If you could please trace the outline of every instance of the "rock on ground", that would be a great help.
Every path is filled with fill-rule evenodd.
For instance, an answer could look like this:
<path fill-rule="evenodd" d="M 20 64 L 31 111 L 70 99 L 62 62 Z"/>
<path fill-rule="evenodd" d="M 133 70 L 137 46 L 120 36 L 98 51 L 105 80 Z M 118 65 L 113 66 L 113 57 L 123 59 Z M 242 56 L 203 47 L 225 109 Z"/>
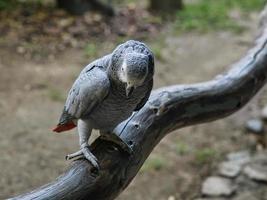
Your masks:
<path fill-rule="evenodd" d="M 236 163 L 240 165 L 243 165 L 249 162 L 250 162 L 251 158 L 249 151 L 245 151 L 247 150 L 244 151 L 234 152 L 227 155 L 227 156 L 228 161 L 231 161 Z"/>
<path fill-rule="evenodd" d="M 240 165 L 237 163 L 233 161 L 225 161 L 227 162 L 222 162 L 219 166 L 219 174 L 223 176 L 231 178 L 236 178 L 234 177 L 238 176 L 241 171 L 241 165 Z"/>
<path fill-rule="evenodd" d="M 235 191 L 236 188 L 229 179 L 224 178 L 215 176 L 211 177 L 208 177 L 204 182 L 202 188 L 202 194 L 208 196 L 228 196 L 232 195 Z"/>
<path fill-rule="evenodd" d="M 260 134 L 264 132 L 264 127 L 263 122 L 259 119 L 250 119 L 252 120 L 248 120 L 246 124 L 246 127 L 248 131 L 253 133 Z"/>
<path fill-rule="evenodd" d="M 251 164 L 253 165 L 249 165 L 244 168 L 244 174 L 246 174 L 249 178 L 253 180 L 267 182 L 267 170 L 265 165 L 265 167 L 258 164 Z"/>
<path fill-rule="evenodd" d="M 212 176 L 207 178 L 202 185 L 202 189 L 201 191 L 205 198 L 195 199 L 198 200 L 267 200 L 267 189 L 266 185 L 267 181 L 267 150 L 263 151 L 255 152 L 253 154 L 246 151 L 233 152 L 227 155 L 227 160 L 219 164 L 218 169 L 218 174 L 221 176 Z"/>

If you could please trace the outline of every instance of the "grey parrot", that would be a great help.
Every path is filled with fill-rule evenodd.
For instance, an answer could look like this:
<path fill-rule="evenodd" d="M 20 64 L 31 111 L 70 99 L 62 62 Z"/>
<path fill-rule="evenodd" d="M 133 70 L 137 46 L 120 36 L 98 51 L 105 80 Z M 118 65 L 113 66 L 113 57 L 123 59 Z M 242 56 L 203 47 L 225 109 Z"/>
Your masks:
<path fill-rule="evenodd" d="M 154 63 L 154 57 L 152 52 L 145 44 L 138 41 L 130 40 L 120 45 L 111 53 L 89 64 L 83 69 L 70 90 L 61 116 L 58 125 L 52 131 L 60 132 L 69 130 L 77 126 L 79 137 L 80 150 L 75 153 L 67 155 L 65 159 L 71 159 L 80 156 L 84 156 L 95 168 L 99 169 L 99 165 L 97 159 L 90 151 L 88 142 L 92 129 L 99 129 L 100 135 L 126 149 L 131 148 L 111 131 L 121 122 L 127 119 L 134 112 L 142 108 L 149 98 L 153 85 Z"/>

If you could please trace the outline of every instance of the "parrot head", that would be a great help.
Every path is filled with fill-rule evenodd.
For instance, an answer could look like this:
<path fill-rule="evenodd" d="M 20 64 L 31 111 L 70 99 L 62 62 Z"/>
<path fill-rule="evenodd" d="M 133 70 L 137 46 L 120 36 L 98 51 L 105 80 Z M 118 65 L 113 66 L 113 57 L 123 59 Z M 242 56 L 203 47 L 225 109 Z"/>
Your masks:
<path fill-rule="evenodd" d="M 134 40 L 130 40 L 121 44 L 113 51 L 110 64 L 109 72 L 114 81 L 124 84 L 125 86 L 125 93 L 127 97 L 130 97 L 134 90 L 136 88 L 143 85 L 147 81 L 153 79 L 154 69 L 154 57 L 152 52 L 144 43 Z"/>
<path fill-rule="evenodd" d="M 124 57 L 123 61 L 118 72 L 119 79 L 125 84 L 125 88 L 126 96 L 130 97 L 136 87 L 143 85 L 144 81 L 145 81 L 148 74 L 149 61 L 149 57 L 147 55 L 140 53 L 132 52 L 134 53 L 126 53 Z"/>

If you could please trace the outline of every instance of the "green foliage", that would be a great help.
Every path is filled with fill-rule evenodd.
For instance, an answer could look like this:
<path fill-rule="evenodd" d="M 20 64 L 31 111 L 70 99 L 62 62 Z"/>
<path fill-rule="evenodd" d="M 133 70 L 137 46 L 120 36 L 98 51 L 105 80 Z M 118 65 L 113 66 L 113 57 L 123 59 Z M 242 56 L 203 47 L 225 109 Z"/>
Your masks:
<path fill-rule="evenodd" d="M 203 31 L 212 30 L 226 29 L 238 32 L 242 31 L 243 27 L 239 25 L 236 21 L 229 16 L 230 11 L 235 10 L 239 10 L 242 14 L 246 14 L 251 11 L 257 10 L 263 7 L 267 0 L 201 0 L 190 4 L 186 4 L 184 10 L 179 11 L 177 14 L 177 21 L 176 23 L 178 30 L 184 31 L 197 30 L 203 32 Z"/>
<path fill-rule="evenodd" d="M 201 149 L 195 152 L 195 158 L 197 163 L 199 164 L 203 164 L 207 163 L 218 156 L 217 152 L 213 149 L 209 148 L 205 148 Z"/>
<path fill-rule="evenodd" d="M 151 46 L 152 51 L 156 59 L 158 59 L 158 60 L 163 62 L 164 61 L 165 61 L 163 54 L 162 55 L 163 49 L 167 48 L 164 46 L 166 46 L 163 39 L 162 38 L 158 38 L 158 40 L 157 41 L 152 43 Z"/>
<path fill-rule="evenodd" d="M 161 61 L 163 61 L 164 60 L 162 54 L 162 48 L 160 46 L 156 45 L 154 45 L 153 47 L 152 45 L 152 50 L 154 55 L 156 58 L 157 59 Z"/>
<path fill-rule="evenodd" d="M 176 141 L 175 149 L 177 153 L 177 154 L 182 155 L 183 155 L 187 154 L 190 150 L 191 149 L 187 146 L 188 145 L 179 141 L 177 143 Z"/>
<path fill-rule="evenodd" d="M 154 170 L 159 171 L 157 170 L 161 170 L 161 169 L 166 166 L 166 160 L 159 156 L 151 156 L 153 157 L 149 157 L 145 162 L 141 169 L 141 172 L 149 171 Z"/>
<path fill-rule="evenodd" d="M 16 5 L 16 0 L 0 0 L 0 10 L 5 10 L 14 8 Z"/>
<path fill-rule="evenodd" d="M 164 60 L 161 52 L 161 48 L 159 46 L 155 46 L 155 44 L 153 48 L 152 46 L 152 50 L 156 58 L 157 59 L 161 61 L 163 61 Z"/>
<path fill-rule="evenodd" d="M 262 9 L 263 9 L 264 5 L 266 4 L 266 0 L 224 0 L 224 3 L 228 5 L 229 8 L 238 8 L 242 10 L 243 11 L 256 11 Z"/>
<path fill-rule="evenodd" d="M 32 7 L 41 6 L 42 6 L 46 4 L 46 1 L 42 0 L 0 0 L 0 10 L 15 10 L 17 8 L 21 6 L 21 7 L 28 8 L 28 9 Z"/>
<path fill-rule="evenodd" d="M 90 58 L 95 58 L 93 57 L 97 56 L 97 48 L 95 44 L 91 43 L 90 43 L 86 45 L 84 50 L 87 57 Z"/>

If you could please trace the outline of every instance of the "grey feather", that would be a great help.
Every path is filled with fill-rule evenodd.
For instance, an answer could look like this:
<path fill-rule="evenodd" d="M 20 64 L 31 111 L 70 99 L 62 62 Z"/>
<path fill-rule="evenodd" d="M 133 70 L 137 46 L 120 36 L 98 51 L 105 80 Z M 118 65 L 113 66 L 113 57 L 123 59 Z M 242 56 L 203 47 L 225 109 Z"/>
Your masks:
<path fill-rule="evenodd" d="M 108 77 L 106 73 L 102 68 L 103 67 L 93 65 L 93 66 L 86 70 L 83 70 L 78 78 L 73 85 L 69 93 L 65 106 L 65 111 L 70 115 L 76 118 L 76 119 L 81 118 L 91 113 L 104 99 L 108 95 L 110 85 Z"/>
<path fill-rule="evenodd" d="M 64 107 L 62 113 L 60 117 L 58 125 L 62 125 L 68 123 L 68 122 L 73 120 L 76 118 L 72 116 L 66 111 L 65 106 Z"/>

